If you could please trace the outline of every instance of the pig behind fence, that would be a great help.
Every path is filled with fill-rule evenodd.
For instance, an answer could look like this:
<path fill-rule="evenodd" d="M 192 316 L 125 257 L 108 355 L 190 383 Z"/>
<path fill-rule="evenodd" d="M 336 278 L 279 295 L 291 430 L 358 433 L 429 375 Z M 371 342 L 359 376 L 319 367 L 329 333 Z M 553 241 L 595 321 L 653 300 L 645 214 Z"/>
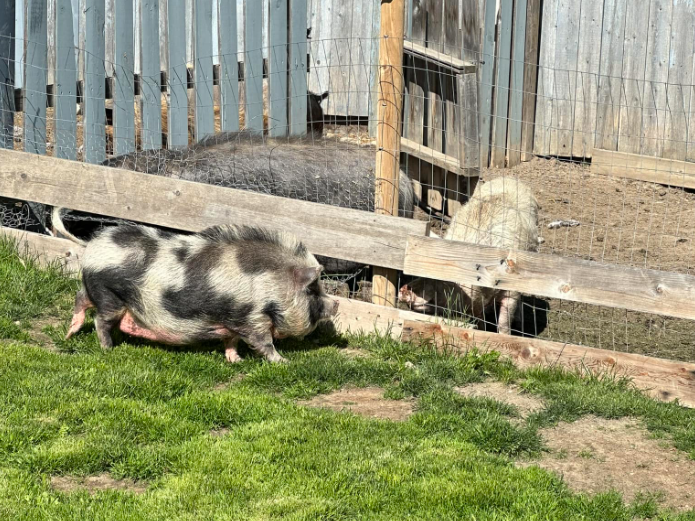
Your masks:
<path fill-rule="evenodd" d="M 285 361 L 274 348 L 273 339 L 294 336 L 302 337 L 336 314 L 339 303 L 326 295 L 318 279 L 322 269 L 316 259 L 297 238 L 287 233 L 274 232 L 254 227 L 213 227 L 192 235 L 177 234 L 143 226 L 125 225 L 106 229 L 87 243 L 73 236 L 63 228 L 59 209 L 54 209 L 53 222 L 58 230 L 75 242 L 87 245 L 82 258 L 82 288 L 76 296 L 74 314 L 67 338 L 78 332 L 84 323 L 86 309 L 96 307 L 96 330 L 102 348 L 112 347 L 111 331 L 118 326 L 124 333 L 161 343 L 182 345 L 217 339 L 224 341 L 227 361 L 234 362 L 240 360 L 236 350 L 238 340 L 242 339 L 271 362 Z"/>
<path fill-rule="evenodd" d="M 468 203 L 457 211 L 443 239 L 518 250 L 536 251 L 538 247 L 538 203 L 529 187 L 515 178 L 499 177 L 487 183 L 480 184 Z M 417 311 L 428 311 L 433 306 L 450 308 L 452 302 L 456 304 L 456 311 L 465 311 L 477 318 L 484 318 L 485 309 L 491 305 L 500 303 L 500 310 L 497 319 L 498 332 L 505 334 L 511 334 L 511 324 L 516 312 L 520 295 L 516 292 L 418 279 L 400 288 L 399 298 Z"/>

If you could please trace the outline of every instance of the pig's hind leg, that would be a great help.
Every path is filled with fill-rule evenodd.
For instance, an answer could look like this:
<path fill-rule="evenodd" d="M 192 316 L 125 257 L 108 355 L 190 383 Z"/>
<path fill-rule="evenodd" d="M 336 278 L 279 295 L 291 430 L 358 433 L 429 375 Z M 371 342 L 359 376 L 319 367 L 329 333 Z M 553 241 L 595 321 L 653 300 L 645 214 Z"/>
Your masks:
<path fill-rule="evenodd" d="M 113 347 L 113 341 L 111 335 L 113 328 L 119 324 L 122 318 L 127 311 L 125 303 L 122 299 L 111 290 L 109 285 L 104 283 L 104 280 L 110 281 L 105 277 L 103 272 L 97 276 L 86 271 L 83 276 L 84 283 L 94 305 L 97 309 L 97 314 L 95 322 L 95 326 L 98 338 L 102 348 L 108 349 Z"/>
<path fill-rule="evenodd" d="M 84 287 L 77 292 L 75 299 L 74 312 L 70 326 L 70 327 L 65 338 L 67 340 L 81 329 L 84 323 L 86 316 L 86 311 L 94 306 L 94 305 L 89 298 Z"/>

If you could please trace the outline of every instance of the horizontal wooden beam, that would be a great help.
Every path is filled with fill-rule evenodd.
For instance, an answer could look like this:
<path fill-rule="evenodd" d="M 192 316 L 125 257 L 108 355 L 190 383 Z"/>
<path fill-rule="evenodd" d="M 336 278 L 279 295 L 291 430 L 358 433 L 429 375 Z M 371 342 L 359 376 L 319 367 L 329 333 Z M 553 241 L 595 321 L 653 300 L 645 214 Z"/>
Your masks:
<path fill-rule="evenodd" d="M 494 350 L 509 358 L 517 365 L 523 368 L 535 366 L 555 366 L 581 370 L 608 371 L 617 375 L 630 377 L 637 388 L 643 389 L 656 398 L 666 401 L 679 400 L 682 406 L 695 407 L 695 364 L 684 363 L 631 354 L 620 353 L 574 345 L 537 339 L 502 335 L 470 329 L 441 325 L 441 320 L 435 317 L 389 307 L 378 306 L 365 302 L 339 298 L 339 314 L 334 323 L 338 333 L 354 332 L 389 334 L 394 338 L 404 341 L 432 341 L 439 346 L 465 351 L 474 346 L 481 350 Z M 44 262 L 59 260 L 71 271 L 77 272 L 83 248 L 67 240 L 0 227 L 0 234 L 9 235 L 20 242 L 20 250 L 39 255 L 39 259 Z"/>
<path fill-rule="evenodd" d="M 504 249 L 433 238 L 412 236 L 408 240 L 406 251 L 404 272 L 409 275 L 484 287 L 516 291 L 533 295 L 689 319 L 695 319 L 695 276 L 677 273 L 602 264 L 597 262 L 529 252 Z"/>
<path fill-rule="evenodd" d="M 295 233 L 316 254 L 387 268 L 402 269 L 408 234 L 427 235 L 429 226 L 427 222 L 389 216 L 193 182 L 7 150 L 0 150 L 0 195 L 12 198 L 189 231 L 199 231 L 209 226 L 223 224 L 262 225 Z"/>
<path fill-rule="evenodd" d="M 407 319 L 402 322 L 402 341 L 415 341 L 420 339 L 434 342 L 439 347 L 445 346 L 464 351 L 474 347 L 484 351 L 496 351 L 509 358 L 519 367 L 526 368 L 535 366 L 548 367 L 555 366 L 578 371 L 582 374 L 610 373 L 616 376 L 630 378 L 635 387 L 662 401 L 671 401 L 678 399 L 681 405 L 695 408 L 695 364 L 654 358 L 636 354 L 622 353 L 564 343 L 457 328 Z"/>
<path fill-rule="evenodd" d="M 406 40 L 404 43 L 404 51 L 439 66 L 448 68 L 456 72 L 475 72 L 477 67 L 475 62 L 464 60 L 454 57 Z"/>
<path fill-rule="evenodd" d="M 43 265 L 58 261 L 69 273 L 75 273 L 79 271 L 80 267 L 80 262 L 84 248 L 68 240 L 0 226 L 0 235 L 11 238 L 18 243 L 20 253 L 29 255 L 36 258 Z"/>
<path fill-rule="evenodd" d="M 447 171 L 463 176 L 467 176 L 467 170 L 462 168 L 458 159 L 433 149 L 424 145 L 421 145 L 409 139 L 401 137 L 401 151 L 435 166 L 445 169 Z M 474 171 L 474 172 L 477 177 L 477 171 Z"/>
<path fill-rule="evenodd" d="M 592 154 L 591 173 L 643 181 L 684 188 L 695 189 L 695 163 L 627 153 L 605 150 L 594 148 Z"/>

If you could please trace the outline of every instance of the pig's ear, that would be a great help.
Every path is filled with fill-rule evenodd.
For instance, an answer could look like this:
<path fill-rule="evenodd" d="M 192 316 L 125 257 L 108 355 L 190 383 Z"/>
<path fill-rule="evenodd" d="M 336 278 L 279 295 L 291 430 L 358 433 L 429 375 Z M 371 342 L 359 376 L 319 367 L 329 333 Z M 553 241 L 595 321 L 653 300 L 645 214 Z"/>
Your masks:
<path fill-rule="evenodd" d="M 300 288 L 304 288 L 316 280 L 317 280 L 323 270 L 323 266 L 319 266 L 315 267 L 311 267 L 295 268 L 293 273 L 294 277 L 295 285 Z"/>

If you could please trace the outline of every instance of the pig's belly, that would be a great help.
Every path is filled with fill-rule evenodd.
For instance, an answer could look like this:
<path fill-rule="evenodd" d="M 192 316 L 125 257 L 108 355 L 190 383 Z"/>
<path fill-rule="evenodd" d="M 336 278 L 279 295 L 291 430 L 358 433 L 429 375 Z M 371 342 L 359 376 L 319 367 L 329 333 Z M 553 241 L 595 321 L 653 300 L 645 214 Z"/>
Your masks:
<path fill-rule="evenodd" d="M 121 320 L 119 327 L 121 331 L 129 335 L 159 343 L 178 345 L 194 342 L 195 341 L 230 337 L 230 332 L 226 328 L 219 326 L 211 326 L 204 331 L 201 331 L 199 335 L 192 336 L 164 330 L 155 327 L 147 328 L 140 325 L 128 310 Z"/>

